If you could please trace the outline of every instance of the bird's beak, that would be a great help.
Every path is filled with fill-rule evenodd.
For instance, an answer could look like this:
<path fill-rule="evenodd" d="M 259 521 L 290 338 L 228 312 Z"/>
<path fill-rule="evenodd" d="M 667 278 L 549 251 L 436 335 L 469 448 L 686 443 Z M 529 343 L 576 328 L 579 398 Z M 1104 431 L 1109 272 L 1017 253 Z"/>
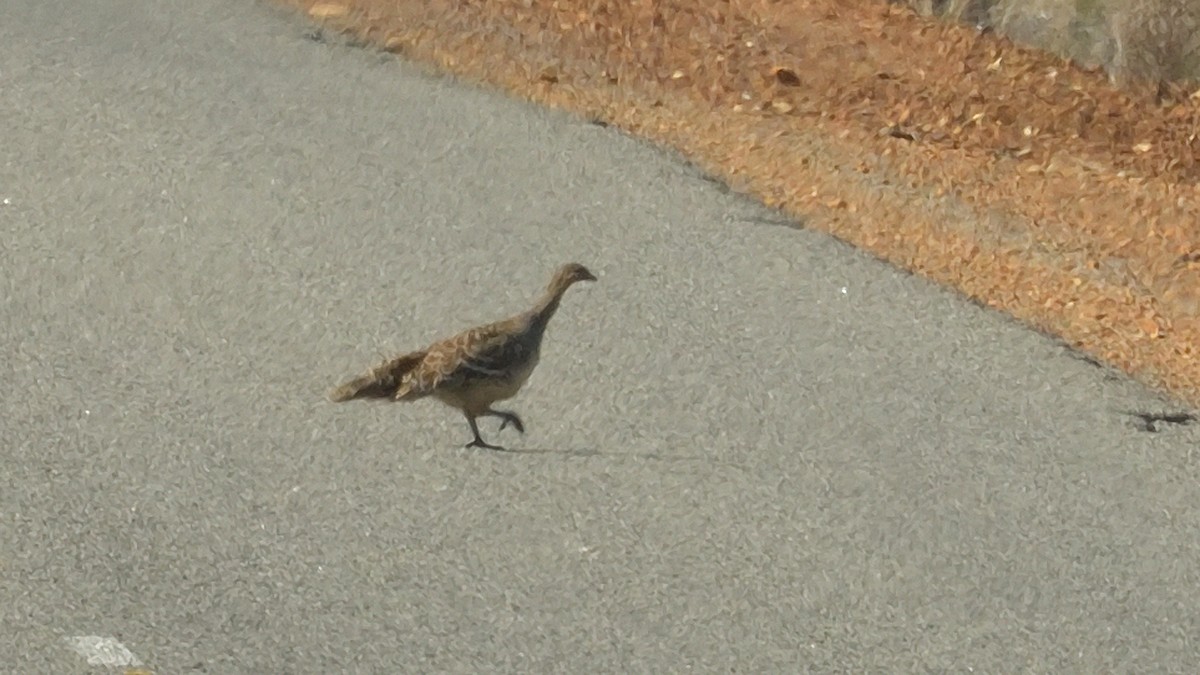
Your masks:
<path fill-rule="evenodd" d="M 589 271 L 590 272 L 586 272 L 586 276 L 583 277 L 583 280 L 590 281 L 597 281 L 597 277 L 596 277 Z"/>

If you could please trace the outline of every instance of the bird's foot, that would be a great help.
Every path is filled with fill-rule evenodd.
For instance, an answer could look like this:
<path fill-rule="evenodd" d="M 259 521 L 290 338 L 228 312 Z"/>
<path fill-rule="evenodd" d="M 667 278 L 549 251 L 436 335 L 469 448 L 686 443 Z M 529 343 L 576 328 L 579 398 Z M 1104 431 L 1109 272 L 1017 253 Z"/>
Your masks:
<path fill-rule="evenodd" d="M 510 423 L 519 433 L 525 433 L 525 429 L 523 423 L 517 415 L 513 413 L 504 413 L 500 415 L 503 420 L 499 428 L 502 432 Z"/>
<path fill-rule="evenodd" d="M 476 437 L 475 439 L 464 446 L 464 448 L 475 448 L 488 449 L 502 451 L 507 450 L 504 447 L 496 445 L 490 444 L 484 441 L 480 437 Z"/>

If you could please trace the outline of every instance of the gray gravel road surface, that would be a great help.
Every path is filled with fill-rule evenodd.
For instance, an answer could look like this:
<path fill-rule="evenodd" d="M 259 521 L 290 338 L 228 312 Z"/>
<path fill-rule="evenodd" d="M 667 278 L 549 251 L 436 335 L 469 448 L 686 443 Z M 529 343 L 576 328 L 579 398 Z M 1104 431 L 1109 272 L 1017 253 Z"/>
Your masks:
<path fill-rule="evenodd" d="M 400 61 L 323 38 L 302 21 L 255 1 L 42 1 L 9 5 L 0 24 L 0 300 L 0 374 L 0 671 L 99 674 L 139 665 L 156 673 L 503 672 L 1185 672 L 1195 668 L 1200 621 L 1197 427 L 1140 419 L 1137 414 L 1186 412 L 1041 336 L 720 189 L 678 158 L 611 131 L 424 73 Z M 402 406 L 327 403 L 326 389 L 386 355 L 524 308 L 564 261 L 585 262 L 601 281 L 572 289 L 550 328 L 539 370 L 514 404 L 529 433 L 484 431 L 514 452 L 467 451 L 463 418 L 432 401 Z"/>

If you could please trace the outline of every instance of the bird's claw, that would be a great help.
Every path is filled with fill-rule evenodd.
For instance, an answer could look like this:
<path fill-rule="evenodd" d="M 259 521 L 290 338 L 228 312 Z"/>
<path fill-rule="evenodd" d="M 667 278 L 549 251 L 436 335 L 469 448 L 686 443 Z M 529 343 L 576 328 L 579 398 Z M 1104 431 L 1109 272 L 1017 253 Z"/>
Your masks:
<path fill-rule="evenodd" d="M 487 443 L 480 438 L 476 438 L 464 446 L 464 448 L 476 448 L 503 451 L 507 449 L 504 447 Z"/>
<path fill-rule="evenodd" d="M 522 421 L 515 415 L 508 415 L 504 417 L 499 429 L 501 431 L 511 424 L 520 433 L 526 433 Z"/>

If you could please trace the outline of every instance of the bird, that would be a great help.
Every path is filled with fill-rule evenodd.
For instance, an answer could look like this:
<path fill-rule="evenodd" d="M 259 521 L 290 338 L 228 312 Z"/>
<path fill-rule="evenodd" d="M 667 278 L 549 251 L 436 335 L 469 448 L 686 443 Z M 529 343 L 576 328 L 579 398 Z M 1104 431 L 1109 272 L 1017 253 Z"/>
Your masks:
<path fill-rule="evenodd" d="M 493 403 L 512 398 L 521 390 L 539 361 L 540 348 L 547 325 L 558 309 L 564 293 L 576 282 L 598 280 L 586 267 L 578 263 L 568 263 L 558 267 L 544 292 L 531 309 L 502 320 L 468 329 L 433 343 L 423 349 L 402 354 L 332 389 L 327 396 L 333 403 L 360 399 L 384 399 L 394 402 L 408 402 L 430 397 L 461 411 L 468 421 L 474 439 L 463 447 L 505 450 L 502 446 L 486 443 L 480 434 L 476 418 L 489 416 L 501 418 L 500 432 L 511 424 L 520 434 L 525 432 L 524 423 L 515 412 L 493 409 Z"/>

